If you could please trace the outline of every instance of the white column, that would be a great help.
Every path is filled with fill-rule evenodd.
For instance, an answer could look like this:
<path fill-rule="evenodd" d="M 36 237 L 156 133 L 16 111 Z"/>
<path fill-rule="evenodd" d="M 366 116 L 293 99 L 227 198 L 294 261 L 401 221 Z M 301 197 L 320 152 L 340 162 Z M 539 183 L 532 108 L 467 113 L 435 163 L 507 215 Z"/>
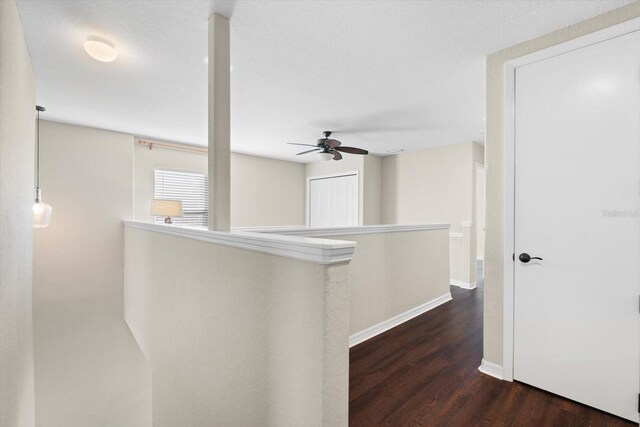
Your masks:
<path fill-rule="evenodd" d="M 208 155 L 209 189 L 209 205 L 208 222 L 210 230 L 221 231 L 229 231 L 230 227 L 230 23 L 228 18 L 218 14 L 212 14 L 209 18 L 208 61 L 209 66 L 208 107 Z"/>

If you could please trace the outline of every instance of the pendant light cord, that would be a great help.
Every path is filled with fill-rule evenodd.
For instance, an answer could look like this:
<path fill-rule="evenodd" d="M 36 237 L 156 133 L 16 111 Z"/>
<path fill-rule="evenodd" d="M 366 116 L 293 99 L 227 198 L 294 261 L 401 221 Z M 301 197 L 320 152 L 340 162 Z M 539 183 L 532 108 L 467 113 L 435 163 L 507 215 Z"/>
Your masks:
<path fill-rule="evenodd" d="M 36 146 L 36 189 L 39 189 L 39 149 L 40 127 L 40 110 L 37 105 L 36 107 L 37 113 L 37 125 Z"/>

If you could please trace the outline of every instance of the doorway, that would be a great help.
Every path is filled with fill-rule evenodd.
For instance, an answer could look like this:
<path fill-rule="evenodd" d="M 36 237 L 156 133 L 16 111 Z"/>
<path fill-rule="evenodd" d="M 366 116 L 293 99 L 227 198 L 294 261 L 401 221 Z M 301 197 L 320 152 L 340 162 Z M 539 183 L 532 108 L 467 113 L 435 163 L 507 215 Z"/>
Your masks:
<path fill-rule="evenodd" d="M 484 275 L 484 257 L 485 235 L 485 173 L 484 164 L 476 163 L 475 177 L 476 189 L 475 187 L 476 199 L 476 226 L 476 252 L 478 275 L 478 282 Z"/>

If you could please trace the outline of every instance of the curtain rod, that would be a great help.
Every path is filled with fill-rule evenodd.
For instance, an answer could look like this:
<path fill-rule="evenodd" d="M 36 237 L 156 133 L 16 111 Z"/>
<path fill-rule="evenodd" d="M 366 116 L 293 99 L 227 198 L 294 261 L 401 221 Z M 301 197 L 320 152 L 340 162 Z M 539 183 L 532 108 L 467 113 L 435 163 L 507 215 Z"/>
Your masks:
<path fill-rule="evenodd" d="M 154 141 L 150 141 L 142 139 L 138 139 L 136 143 L 146 146 L 151 150 L 155 147 L 158 147 L 175 150 L 203 154 L 207 154 L 209 150 L 205 147 L 189 146 L 181 144 L 169 143 L 158 142 Z"/>

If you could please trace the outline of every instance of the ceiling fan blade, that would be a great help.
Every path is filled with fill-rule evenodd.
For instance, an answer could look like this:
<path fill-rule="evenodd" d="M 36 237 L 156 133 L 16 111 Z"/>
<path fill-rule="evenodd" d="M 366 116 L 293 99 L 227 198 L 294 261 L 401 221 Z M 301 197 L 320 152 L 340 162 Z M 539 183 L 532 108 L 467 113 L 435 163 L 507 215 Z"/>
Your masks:
<path fill-rule="evenodd" d="M 295 155 L 300 155 L 305 154 L 316 151 L 319 151 L 320 149 L 321 148 L 316 148 L 314 149 L 298 153 Z"/>
<path fill-rule="evenodd" d="M 332 151 L 334 155 L 333 160 L 339 160 L 343 158 L 341 154 L 337 151 Z"/>
<path fill-rule="evenodd" d="M 289 145 L 295 145 L 304 146 L 317 147 L 317 145 L 306 144 L 292 143 L 286 143 Z"/>
<path fill-rule="evenodd" d="M 344 146 L 346 147 L 335 147 L 335 150 L 352 154 L 357 154 L 364 155 L 368 154 L 368 151 L 363 149 L 352 147 L 348 147 Z"/>

